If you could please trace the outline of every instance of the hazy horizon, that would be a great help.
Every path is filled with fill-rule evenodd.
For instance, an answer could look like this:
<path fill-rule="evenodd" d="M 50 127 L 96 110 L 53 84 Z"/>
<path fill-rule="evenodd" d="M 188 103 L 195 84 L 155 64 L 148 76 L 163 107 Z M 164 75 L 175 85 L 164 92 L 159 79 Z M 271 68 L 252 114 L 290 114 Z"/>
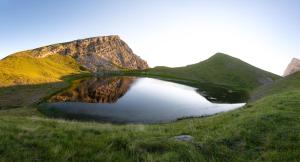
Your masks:
<path fill-rule="evenodd" d="M 196 63 L 206 59 L 218 52 L 224 53 L 240 59 L 259 68 L 281 75 L 291 60 L 300 57 L 300 9 L 300 1 L 292 0 L 285 1 L 275 0 L 236 1 L 232 0 L 222 1 L 198 1 L 194 0 L 181 1 L 177 0 L 153 1 L 134 0 L 126 1 L 115 0 L 111 1 L 105 0 L 99 1 L 93 0 L 89 1 L 77 0 L 52 1 L 48 0 L 42 1 L 29 0 L 25 1 L 15 0 L 0 0 L 0 22 L 5 25 L 0 25 L 0 59 L 12 53 L 42 46 L 96 36 L 118 35 L 132 48 L 135 53 L 148 62 L 150 66 L 165 66 L 176 67 Z"/>

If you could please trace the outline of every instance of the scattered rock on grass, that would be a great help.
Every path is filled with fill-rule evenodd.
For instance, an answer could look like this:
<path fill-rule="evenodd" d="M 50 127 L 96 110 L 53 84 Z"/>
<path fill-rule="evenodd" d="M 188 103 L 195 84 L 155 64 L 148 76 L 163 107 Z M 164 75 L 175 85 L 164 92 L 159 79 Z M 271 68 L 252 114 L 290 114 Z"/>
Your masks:
<path fill-rule="evenodd" d="M 193 141 L 194 137 L 193 137 L 189 135 L 181 135 L 173 137 L 174 140 L 178 141 L 189 142 Z"/>

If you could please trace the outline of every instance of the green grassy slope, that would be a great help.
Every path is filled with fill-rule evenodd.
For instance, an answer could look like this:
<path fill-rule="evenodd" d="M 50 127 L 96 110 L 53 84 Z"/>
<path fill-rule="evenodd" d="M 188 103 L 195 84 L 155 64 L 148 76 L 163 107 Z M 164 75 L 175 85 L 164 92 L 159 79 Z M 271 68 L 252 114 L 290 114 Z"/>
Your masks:
<path fill-rule="evenodd" d="M 236 58 L 220 53 L 213 56 L 205 61 L 183 67 L 174 68 L 162 67 L 157 67 L 146 71 L 150 74 L 165 75 L 165 76 L 185 79 L 199 81 L 203 81 L 212 83 L 228 85 L 242 89 L 251 90 L 261 85 L 266 84 L 273 80 L 279 79 L 280 77 L 274 74 L 264 71 L 246 63 Z"/>
<path fill-rule="evenodd" d="M 24 108 L 0 111 L 0 161 L 32 161 L 36 160 L 47 161 L 163 161 L 226 161 L 230 162 L 235 161 L 283 161 L 296 162 L 300 160 L 300 100 L 299 73 L 294 76 L 282 79 L 281 83 L 286 82 L 290 88 L 287 89 L 278 84 L 274 84 L 271 89 L 277 89 L 276 91 L 238 110 L 205 118 L 187 119 L 173 123 L 157 125 L 116 125 L 96 123 L 89 123 L 51 119 L 47 119 L 33 108 Z M 187 134 L 191 135 L 195 138 L 194 142 L 178 142 L 171 139 L 175 135 Z"/>
<path fill-rule="evenodd" d="M 57 55 L 53 55 L 45 58 L 37 58 L 31 57 L 30 51 L 25 51 L 10 56 L 0 61 L 0 110 L 3 109 L 13 108 L 32 105 L 34 103 L 39 102 L 42 98 L 51 94 L 59 90 L 68 86 L 68 80 L 83 74 L 83 73 L 87 74 L 86 72 L 81 70 L 82 69 L 74 59 L 68 56 Z"/>
<path fill-rule="evenodd" d="M 23 52 L 8 56 L 8 57 L 0 61 L 0 86 L 6 86 L 24 84 L 35 84 L 40 83 L 60 81 L 62 76 L 67 75 L 73 74 L 81 72 L 80 67 L 74 59 L 68 56 L 57 55 L 53 55 L 45 58 L 35 58 L 31 57 L 30 51 Z"/>
<path fill-rule="evenodd" d="M 298 91 L 300 88 L 300 72 L 298 72 L 283 78 L 279 79 L 274 82 L 273 84 L 262 86 L 255 90 L 252 94 L 252 100 L 256 100 L 263 97 L 275 94 L 282 92 L 293 91 Z"/>

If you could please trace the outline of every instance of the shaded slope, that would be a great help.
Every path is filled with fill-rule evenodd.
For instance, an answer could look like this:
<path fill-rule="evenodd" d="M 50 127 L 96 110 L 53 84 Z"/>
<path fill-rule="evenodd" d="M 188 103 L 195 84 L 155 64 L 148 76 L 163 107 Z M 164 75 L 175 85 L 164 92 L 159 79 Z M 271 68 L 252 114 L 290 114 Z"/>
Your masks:
<path fill-rule="evenodd" d="M 262 85 L 269 84 L 275 80 L 281 78 L 274 74 L 264 71 L 238 59 L 221 53 L 218 53 L 206 60 L 205 61 L 183 67 L 172 68 L 164 67 L 158 67 L 148 70 L 147 72 L 152 74 L 165 75 L 172 77 L 174 77 L 191 80 L 215 83 L 218 84 L 223 84 L 242 89 L 251 90 Z"/>
<path fill-rule="evenodd" d="M 253 92 L 252 95 L 252 100 L 256 100 L 262 98 L 266 96 L 268 96 L 281 93 L 288 92 L 296 91 L 300 91 L 300 72 L 296 72 L 288 76 L 277 80 L 273 83 L 269 85 L 265 85 L 260 87 Z"/>

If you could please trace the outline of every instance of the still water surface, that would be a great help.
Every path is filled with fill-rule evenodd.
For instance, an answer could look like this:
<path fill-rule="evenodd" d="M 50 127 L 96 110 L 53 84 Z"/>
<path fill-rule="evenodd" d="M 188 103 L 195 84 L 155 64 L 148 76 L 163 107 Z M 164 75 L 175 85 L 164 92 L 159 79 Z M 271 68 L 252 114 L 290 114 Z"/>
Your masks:
<path fill-rule="evenodd" d="M 200 95 L 196 88 L 176 83 L 149 78 L 129 77 L 106 77 L 98 78 L 94 77 L 76 81 L 73 86 L 69 89 L 51 97 L 49 101 L 41 106 L 41 111 L 52 117 L 81 120 L 87 120 L 116 123 L 161 123 L 173 121 L 181 118 L 203 116 L 210 115 L 235 109 L 242 107 L 244 103 L 238 103 L 232 104 L 228 103 L 224 104 L 217 103 L 213 103 L 204 97 Z"/>

